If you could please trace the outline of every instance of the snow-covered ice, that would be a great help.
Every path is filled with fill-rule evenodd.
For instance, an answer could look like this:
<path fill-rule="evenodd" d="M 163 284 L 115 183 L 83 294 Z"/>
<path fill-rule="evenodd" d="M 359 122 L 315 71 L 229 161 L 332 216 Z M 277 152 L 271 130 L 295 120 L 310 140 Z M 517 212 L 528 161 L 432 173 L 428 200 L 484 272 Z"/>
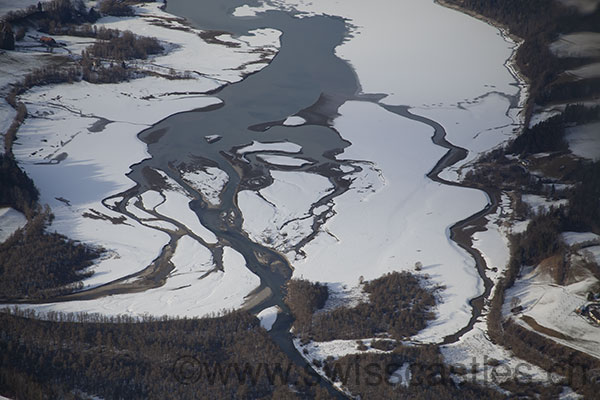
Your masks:
<path fill-rule="evenodd" d="M 244 154 L 253 152 L 276 151 L 288 153 L 299 153 L 303 148 L 298 144 L 286 141 L 284 142 L 263 142 L 253 141 L 252 143 L 237 150 L 237 154 Z"/>
<path fill-rule="evenodd" d="M 237 202 L 244 219 L 242 228 L 254 241 L 277 249 L 285 253 L 289 251 L 302 239 L 311 233 L 314 216 L 310 211 L 311 206 L 333 189 L 333 185 L 325 178 L 319 175 L 305 172 L 285 171 L 270 171 L 274 180 L 273 184 L 257 192 L 250 190 L 243 190 L 238 193 Z"/>
<path fill-rule="evenodd" d="M 189 204 L 192 199 L 191 199 L 181 192 L 172 190 L 165 190 L 162 192 L 165 196 L 167 201 L 155 208 L 157 213 L 179 222 L 188 228 L 190 231 L 198 236 L 207 243 L 213 244 L 217 242 L 217 237 L 212 232 L 202 225 L 198 217 L 194 211 L 189 208 Z"/>
<path fill-rule="evenodd" d="M 302 125 L 306 123 L 306 120 L 303 118 L 299 116 L 289 116 L 283 123 L 283 125 L 288 126 L 298 126 Z"/>
<path fill-rule="evenodd" d="M 218 206 L 221 202 L 220 195 L 228 181 L 228 175 L 220 169 L 215 167 L 207 167 L 202 170 L 187 172 L 182 173 L 182 178 L 202 195 L 203 199 L 211 205 Z"/>
<path fill-rule="evenodd" d="M 257 156 L 257 158 L 270 164 L 284 166 L 300 167 L 311 163 L 311 161 L 301 158 L 290 157 L 286 156 L 262 154 Z"/>

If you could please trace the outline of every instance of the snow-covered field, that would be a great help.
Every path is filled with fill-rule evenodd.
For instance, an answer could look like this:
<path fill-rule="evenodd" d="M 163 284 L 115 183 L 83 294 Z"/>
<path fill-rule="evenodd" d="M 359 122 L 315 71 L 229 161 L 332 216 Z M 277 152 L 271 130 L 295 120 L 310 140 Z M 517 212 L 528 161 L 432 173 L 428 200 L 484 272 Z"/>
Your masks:
<path fill-rule="evenodd" d="M 554 280 L 538 267 L 531 269 L 506 292 L 506 299 L 517 298 L 525 309 L 513 318 L 515 322 L 529 329 L 533 329 L 530 325 L 523 320 L 523 316 L 532 318 L 536 323 L 549 330 L 535 329 L 540 334 L 559 343 L 600 358 L 600 327 L 593 325 L 583 317 L 577 314 L 575 310 L 587 302 L 586 296 L 591 287 L 598 284 L 598 280 L 587 271 L 587 278 L 562 286 L 554 284 Z M 504 306 L 503 313 L 506 317 L 510 315 L 511 302 L 507 301 Z"/>
<path fill-rule="evenodd" d="M 511 352 L 491 342 L 488 337 L 485 322 L 478 322 L 471 331 L 465 334 L 459 342 L 441 347 L 441 351 L 447 363 L 457 369 L 462 368 L 466 371 L 465 375 L 453 374 L 454 379 L 461 381 L 492 385 L 496 386 L 510 379 L 516 379 L 522 382 L 534 382 L 546 384 L 556 384 L 563 378 L 555 374 L 550 374 L 537 366 L 514 356 Z"/>

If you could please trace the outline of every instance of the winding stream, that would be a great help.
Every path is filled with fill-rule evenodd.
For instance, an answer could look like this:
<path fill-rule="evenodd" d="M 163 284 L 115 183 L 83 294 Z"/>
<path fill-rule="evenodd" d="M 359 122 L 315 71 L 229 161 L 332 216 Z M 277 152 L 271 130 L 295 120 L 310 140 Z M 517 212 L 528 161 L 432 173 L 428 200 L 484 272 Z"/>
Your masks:
<path fill-rule="evenodd" d="M 103 286 L 62 297 L 56 301 L 90 299 L 112 294 L 140 291 L 161 286 L 173 267 L 170 260 L 179 239 L 184 235 L 189 235 L 212 251 L 218 269 L 224 269 L 221 260 L 224 246 L 230 246 L 243 255 L 248 268 L 259 277 L 261 283 L 245 307 L 253 313 L 277 304 L 282 310 L 270 332 L 271 337 L 294 362 L 303 367 L 309 366 L 293 345 L 290 329 L 293 321 L 289 309 L 284 302 L 284 284 L 292 277 L 292 268 L 287 259 L 276 251 L 252 241 L 242 229 L 243 219 L 236 200 L 239 191 L 247 189 L 258 190 L 272 184 L 271 170 L 312 172 L 327 178 L 335 189 L 312 207 L 327 206 L 330 200 L 348 191 L 349 183 L 341 169 L 355 172 L 358 167 L 346 160 L 338 160 L 334 157 L 349 145 L 331 125 L 339 107 L 348 100 L 371 101 L 402 117 L 412 119 L 431 126 L 435 131 L 432 142 L 449 150 L 428 173 L 429 178 L 442 184 L 467 187 L 438 177 L 441 171 L 466 157 L 467 151 L 448 142 L 444 128 L 434 121 L 410 113 L 406 106 L 389 106 L 378 103 L 379 96 L 358 95 L 360 87 L 356 75 L 349 64 L 335 56 L 334 49 L 344 41 L 349 28 L 342 18 L 326 16 L 294 18 L 292 13 L 281 11 L 269 11 L 252 18 L 233 18 L 229 12 L 248 1 L 230 0 L 205 2 L 200 6 L 190 0 L 169 0 L 168 12 L 185 18 L 198 28 L 228 31 L 235 35 L 247 35 L 250 30 L 267 27 L 282 31 L 280 51 L 268 66 L 238 83 L 228 85 L 211 94 L 222 101 L 222 105 L 173 115 L 139 134 L 139 138 L 146 143 L 151 157 L 134 166 L 129 176 L 137 184 L 133 188 L 104 200 L 106 206 L 140 222 L 126 207 L 146 191 L 163 189 L 166 183 L 155 171 L 161 171 L 178 183 L 192 200 L 190 206 L 203 225 L 216 235 L 218 242 L 212 245 L 196 235 L 179 222 L 160 215 L 153 210 L 145 211 L 176 226 L 178 230 L 162 230 L 170 235 L 170 240 L 156 260 L 143 271 Z M 443 343 L 452 343 L 468 332 L 481 314 L 485 299 L 489 297 L 492 284 L 485 274 L 486 265 L 480 253 L 474 247 L 465 227 L 483 223 L 483 217 L 495 209 L 498 202 L 498 193 L 489 191 L 488 196 L 491 200 L 486 208 L 451 227 L 451 238 L 474 258 L 485 289 L 483 294 L 471 300 L 472 314 L 469 324 L 458 332 L 443 339 Z M 251 153 L 240 156 L 234 150 L 253 142 L 290 142 L 302 146 L 301 156 L 313 162 L 300 167 L 279 167 L 265 163 Z M 216 166 L 229 176 L 218 205 L 207 204 L 198 192 L 182 179 L 182 171 L 198 169 Z M 300 115 L 308 122 L 301 126 L 284 126 L 283 121 L 290 115 Z M 314 231 L 328 218 L 324 216 L 315 220 Z M 204 137 L 219 134 L 220 140 L 210 143 Z M 325 382 L 327 389 L 338 397 L 342 395 Z M 141 279 L 134 285 L 127 282 L 134 276 Z M 113 205 L 109 205 L 109 200 L 123 197 Z M 297 244 L 299 249 L 310 237 Z"/>

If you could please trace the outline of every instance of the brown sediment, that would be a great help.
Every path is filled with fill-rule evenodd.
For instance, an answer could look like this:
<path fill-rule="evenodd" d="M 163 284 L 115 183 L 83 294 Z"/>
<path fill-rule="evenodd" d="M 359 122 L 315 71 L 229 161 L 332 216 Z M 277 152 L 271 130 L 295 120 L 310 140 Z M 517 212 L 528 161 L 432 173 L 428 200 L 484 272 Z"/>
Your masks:
<path fill-rule="evenodd" d="M 248 299 L 244 303 L 241 308 L 243 310 L 249 310 L 259 305 L 269 299 L 273 294 L 271 289 L 267 286 L 262 288 L 262 290 L 260 286 L 246 297 Z"/>
<path fill-rule="evenodd" d="M 521 319 L 535 331 L 542 334 L 546 335 L 563 340 L 573 341 L 573 338 L 572 338 L 550 328 L 545 327 L 541 325 L 533 318 L 524 314 Z"/>

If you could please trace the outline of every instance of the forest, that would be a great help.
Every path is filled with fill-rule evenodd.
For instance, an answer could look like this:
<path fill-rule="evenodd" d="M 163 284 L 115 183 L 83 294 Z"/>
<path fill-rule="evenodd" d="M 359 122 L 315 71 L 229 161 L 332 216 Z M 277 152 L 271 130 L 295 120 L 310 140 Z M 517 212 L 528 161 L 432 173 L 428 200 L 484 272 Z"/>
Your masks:
<path fill-rule="evenodd" d="M 316 313 L 314 312 L 322 308 L 327 297 L 321 291 L 323 287 L 316 283 L 310 288 L 306 288 L 312 283 L 292 280 L 288 286 L 287 303 L 295 317 L 294 332 L 304 340 L 327 341 L 338 339 L 355 339 L 368 338 L 387 333 L 394 339 L 401 340 L 422 330 L 430 320 L 436 318 L 433 309 L 436 303 L 435 293 L 443 287 L 427 287 L 426 278 L 406 272 L 392 272 L 369 282 L 363 283 L 363 291 L 368 294 L 369 301 L 360 303 L 353 308 L 341 307 Z"/>
<path fill-rule="evenodd" d="M 35 299 L 56 297 L 82 287 L 81 279 L 91 276 L 92 272 L 84 271 L 102 254 L 102 249 L 94 248 L 71 240 L 60 234 L 46 231 L 53 217 L 48 208 L 37 212 L 29 218 L 26 226 L 18 230 L 4 242 L 0 244 L 0 299 L 7 301 L 14 299 Z"/>
<path fill-rule="evenodd" d="M 325 399 L 330 397 L 313 372 L 292 362 L 270 338 L 267 332 L 260 326 L 257 318 L 245 312 L 235 312 L 213 318 L 191 319 L 144 318 L 139 320 L 124 316 L 111 318 L 94 315 L 49 313 L 43 321 L 33 311 L 0 312 L 0 393 L 18 400 L 57 399 L 86 399 L 93 395 L 108 399 L 300 399 L 304 398 Z M 195 360 L 182 366 L 180 360 Z M 259 364 L 265 367 L 262 373 L 258 369 Z M 218 372 L 217 367 L 223 367 L 222 374 Z"/>
<path fill-rule="evenodd" d="M 507 27 L 509 31 L 524 40 L 516 55 L 516 61 L 520 71 L 527 77 L 529 85 L 529 96 L 526 112 L 525 126 L 528 125 L 534 104 L 548 104 L 554 101 L 565 101 L 584 97 L 592 93 L 597 93 L 598 80 L 589 80 L 560 82 L 559 75 L 567 69 L 571 69 L 590 61 L 583 59 L 559 59 L 552 54 L 548 46 L 551 42 L 557 39 L 558 35 L 578 31 L 589 31 L 598 32 L 600 28 L 600 8 L 587 15 L 578 14 L 575 9 L 565 6 L 560 2 L 552 0 L 444 0 L 444 2 L 475 12 L 499 23 Z"/>

